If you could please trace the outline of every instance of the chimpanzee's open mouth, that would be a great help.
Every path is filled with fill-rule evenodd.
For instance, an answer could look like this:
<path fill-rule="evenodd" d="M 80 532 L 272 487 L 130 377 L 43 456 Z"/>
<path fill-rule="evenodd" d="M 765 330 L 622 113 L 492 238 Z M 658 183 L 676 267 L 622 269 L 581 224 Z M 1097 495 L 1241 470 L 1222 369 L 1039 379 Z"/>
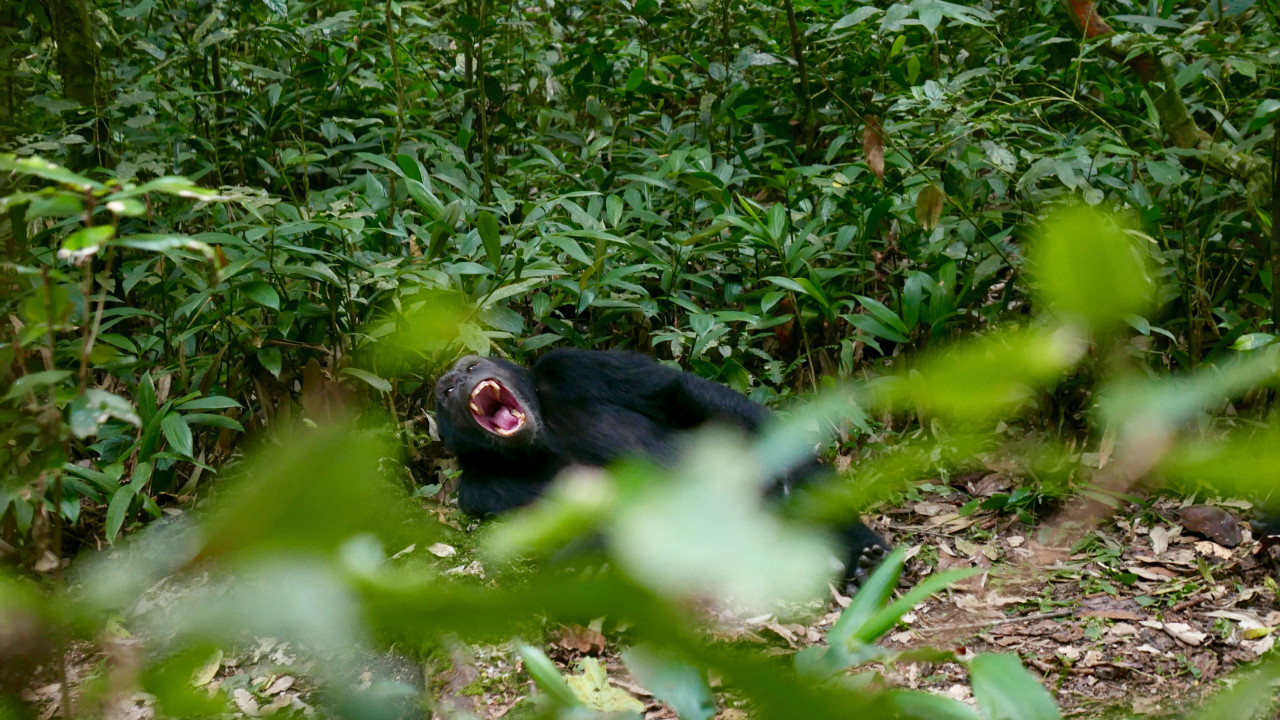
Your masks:
<path fill-rule="evenodd" d="M 484 429 L 500 436 L 509 436 L 520 430 L 526 422 L 526 414 L 516 397 L 504 386 L 495 379 L 486 379 L 476 384 L 470 395 L 469 407 L 474 419 Z"/>

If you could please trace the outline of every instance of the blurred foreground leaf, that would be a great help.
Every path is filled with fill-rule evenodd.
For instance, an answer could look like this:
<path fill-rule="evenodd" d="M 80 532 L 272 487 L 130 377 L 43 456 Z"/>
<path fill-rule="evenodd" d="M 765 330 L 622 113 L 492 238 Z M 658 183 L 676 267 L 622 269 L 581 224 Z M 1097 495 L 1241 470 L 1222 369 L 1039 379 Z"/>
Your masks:
<path fill-rule="evenodd" d="M 630 484 L 635 496 L 622 503 L 606 531 L 616 560 L 638 579 L 659 592 L 675 596 L 706 596 L 758 608 L 780 599 L 801 600 L 816 597 L 830 574 L 828 542 L 814 530 L 787 524 L 765 505 L 761 490 L 764 480 L 740 439 L 720 433 L 701 433 L 682 462 L 665 479 L 639 478 Z"/>
<path fill-rule="evenodd" d="M 638 646 L 629 649 L 623 653 L 624 662 L 638 682 L 659 700 L 672 708 L 681 720 L 706 720 L 716 714 L 716 705 L 703 674 L 694 666 L 657 652 L 652 647 Z"/>
<path fill-rule="evenodd" d="M 313 429 L 299 427 L 288 434 L 289 440 L 282 448 L 266 443 L 253 452 L 235 478 L 229 481 L 201 522 L 202 557 L 263 555 L 284 550 L 329 553 L 355 534 L 369 534 L 382 540 L 385 547 L 404 547 L 412 543 L 429 544 L 435 524 L 381 466 L 382 461 L 397 455 L 384 428 L 362 428 L 350 423 L 339 422 Z"/>
<path fill-rule="evenodd" d="M 1115 218 L 1082 204 L 1058 211 L 1044 221 L 1031 248 L 1028 259 L 1034 271 L 1035 283 L 1041 302 L 1059 314 L 1083 321 L 1094 329 L 1107 329 L 1122 323 L 1126 315 L 1143 314 L 1149 307 L 1154 294 L 1154 286 L 1149 273 L 1149 251 Z"/>
<path fill-rule="evenodd" d="M 928 353 L 907 373 L 874 384 L 871 389 L 878 404 L 900 410 L 918 410 L 956 420 L 971 422 L 1010 413 L 1058 379 L 1083 357 L 1087 344 L 1070 327 L 1004 331 L 958 342 L 944 349 Z"/>
<path fill-rule="evenodd" d="M 972 659 L 969 664 L 971 684 L 975 698 L 988 720 L 1058 720 L 1061 716 L 1052 698 L 1042 685 L 1024 668 L 1015 654 L 980 654 Z"/>

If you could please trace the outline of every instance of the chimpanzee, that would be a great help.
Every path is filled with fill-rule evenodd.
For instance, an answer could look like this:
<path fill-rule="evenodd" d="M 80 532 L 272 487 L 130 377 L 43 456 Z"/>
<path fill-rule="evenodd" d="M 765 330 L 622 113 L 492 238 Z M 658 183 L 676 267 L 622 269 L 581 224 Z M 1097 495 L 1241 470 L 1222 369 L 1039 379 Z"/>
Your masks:
<path fill-rule="evenodd" d="M 459 507 L 470 515 L 481 517 L 525 505 L 539 496 L 560 471 L 570 466 L 605 466 L 622 456 L 641 455 L 667 461 L 674 459 L 680 434 L 708 423 L 734 426 L 749 434 L 758 434 L 769 418 L 769 411 L 729 388 L 688 373 L 669 368 L 639 353 L 561 348 L 546 353 L 528 369 L 502 359 L 463 356 L 435 386 L 438 429 L 444 444 L 457 456 L 462 472 L 458 492 Z M 839 532 L 848 552 L 845 569 L 852 592 L 887 553 L 888 545 L 861 522 L 854 522 Z M 774 482 L 770 494 L 786 495 L 793 484 L 821 473 L 821 465 L 813 457 Z"/>

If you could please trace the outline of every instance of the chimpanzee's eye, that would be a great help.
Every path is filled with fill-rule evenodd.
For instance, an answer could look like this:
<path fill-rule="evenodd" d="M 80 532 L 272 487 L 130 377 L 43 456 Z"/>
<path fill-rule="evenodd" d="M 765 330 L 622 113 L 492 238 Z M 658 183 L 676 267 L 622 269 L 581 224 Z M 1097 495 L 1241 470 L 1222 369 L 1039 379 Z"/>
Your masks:
<path fill-rule="evenodd" d="M 446 396 L 451 395 L 454 390 L 454 386 L 449 386 L 445 388 L 445 394 Z"/>
<path fill-rule="evenodd" d="M 477 365 L 474 363 L 470 363 L 466 370 L 468 373 L 472 372 L 476 369 Z"/>

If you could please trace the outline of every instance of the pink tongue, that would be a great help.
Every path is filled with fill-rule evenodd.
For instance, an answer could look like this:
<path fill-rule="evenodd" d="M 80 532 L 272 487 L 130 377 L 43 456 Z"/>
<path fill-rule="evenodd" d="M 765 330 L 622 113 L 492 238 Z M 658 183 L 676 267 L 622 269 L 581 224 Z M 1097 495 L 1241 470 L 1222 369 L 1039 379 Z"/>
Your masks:
<path fill-rule="evenodd" d="M 504 406 L 494 413 L 492 417 L 495 426 L 504 431 L 510 431 L 519 426 L 520 422 L 519 418 L 510 411 L 510 409 Z"/>

